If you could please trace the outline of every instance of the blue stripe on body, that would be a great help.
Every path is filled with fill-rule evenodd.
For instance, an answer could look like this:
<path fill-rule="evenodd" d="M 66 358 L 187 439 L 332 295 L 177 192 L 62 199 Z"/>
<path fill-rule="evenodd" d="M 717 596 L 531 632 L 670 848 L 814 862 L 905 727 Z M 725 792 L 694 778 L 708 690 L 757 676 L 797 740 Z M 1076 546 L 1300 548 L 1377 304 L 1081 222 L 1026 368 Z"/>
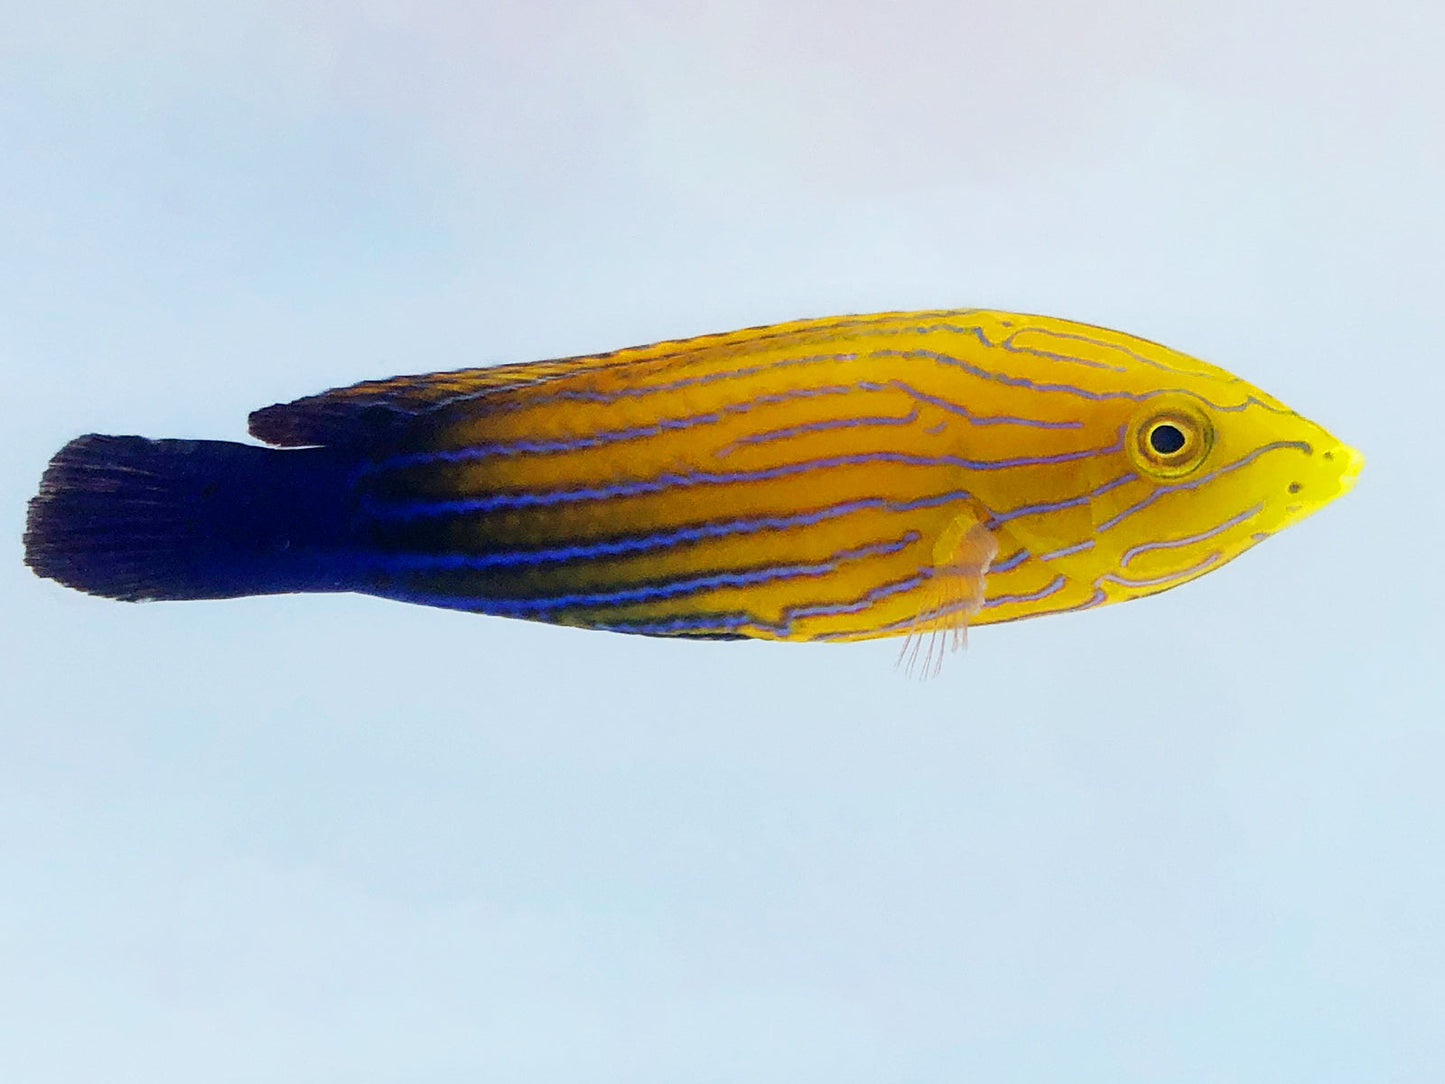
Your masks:
<path fill-rule="evenodd" d="M 1031 332 L 1047 336 L 1052 334 L 1046 329 L 1033 326 L 1027 326 L 1013 331 L 1006 337 L 990 345 L 1008 351 L 1065 363 L 1078 364 L 1122 373 L 1128 371 L 1128 366 L 1114 365 L 1061 352 L 1044 350 L 1036 347 L 1019 346 L 1015 341 L 1019 335 Z M 1102 346 L 1111 345 L 1083 336 L 1072 336 L 1078 340 Z M 978 336 L 982 341 L 984 337 L 980 328 Z"/>
<path fill-rule="evenodd" d="M 1053 391 L 1076 396 L 1095 401 L 1103 401 L 1120 399 L 1140 401 L 1156 396 L 1162 392 L 1134 393 L 1120 390 L 1116 391 L 1095 392 L 1065 383 L 1043 383 L 1024 377 L 1018 377 L 985 369 L 956 357 L 937 351 L 921 349 L 906 350 L 878 350 L 870 353 L 869 357 L 898 357 L 910 359 L 927 359 L 941 364 L 959 368 L 979 378 L 1009 386 L 1026 388 L 1033 391 Z M 980 333 L 979 338 L 990 346 L 995 345 L 986 341 Z"/>
<path fill-rule="evenodd" d="M 860 355 L 853 351 L 776 359 L 763 363 L 689 377 L 683 377 L 657 384 L 613 389 L 606 392 L 580 389 L 563 389 L 549 394 L 495 404 L 499 410 L 517 410 L 554 401 L 575 401 L 605 404 L 746 377 L 776 369 L 827 362 L 856 361 Z M 1046 384 L 987 370 L 945 353 L 923 349 L 905 350 L 878 349 L 867 353 L 868 358 L 898 357 L 927 359 L 961 369 L 981 378 L 1011 386 L 1043 391 L 1058 391 L 1094 400 L 1125 399 L 1140 401 L 1170 391 L 1192 394 L 1181 389 L 1166 389 L 1145 393 L 1133 393 L 1122 391 L 1096 393 L 1068 384 Z M 913 327 L 875 330 L 874 335 L 926 334 L 933 329 L 973 335 L 986 348 L 1010 350 L 1004 343 L 991 341 L 981 328 L 943 324 L 932 327 Z M 1252 398 L 1236 407 L 1217 407 L 1222 410 L 1241 409 L 1251 401 L 1272 410 L 1277 409 Z M 1029 349 L 1013 347 L 1012 353 L 1029 353 Z M 1097 365 L 1084 359 L 1070 359 L 1084 364 Z M 1188 373 L 1196 378 L 1208 374 Z"/>
<path fill-rule="evenodd" d="M 1043 502 L 1024 505 L 1006 511 L 993 513 L 986 525 L 991 528 L 1024 516 L 1057 511 L 1065 508 L 1085 505 L 1094 498 L 1117 487 L 1139 478 L 1135 472 L 1127 472 L 1080 495 L 1051 502 Z"/>
<path fill-rule="evenodd" d="M 1291 415 L 1295 412 L 1265 402 L 1251 395 L 1237 404 L 1219 404 L 1196 391 L 1180 388 L 1162 388 L 1138 393 L 1119 390 L 1096 392 L 1065 383 L 1048 383 L 989 370 L 943 352 L 920 349 L 907 350 L 881 350 L 870 352 L 869 357 L 926 358 L 945 365 L 958 368 L 979 378 L 1014 387 L 1021 387 L 1036 391 L 1064 393 L 1095 401 L 1122 400 L 1140 402 L 1170 394 L 1192 397 L 1221 412 L 1236 412 L 1245 410 L 1253 404 L 1273 413 Z M 980 332 L 978 337 L 989 346 L 998 345 L 989 342 Z M 1208 374 L 1193 373 L 1188 375 L 1203 377 Z"/>
<path fill-rule="evenodd" d="M 761 628 L 779 635 L 790 634 L 793 622 L 800 618 L 861 612 L 885 598 L 915 589 L 935 577 L 935 569 L 922 568 L 912 575 L 874 587 L 856 599 L 830 604 L 802 604 L 786 609 L 782 622 L 770 623 L 746 613 L 714 614 L 692 618 L 677 618 L 662 622 L 633 623 L 597 626 L 612 631 L 654 635 L 665 635 L 689 632 L 734 631 L 748 627 Z M 921 623 L 933 621 L 975 608 L 974 600 L 954 600 L 923 611 L 916 616 L 869 628 L 824 633 L 812 638 L 821 641 L 851 638 L 863 634 L 883 634 L 908 631 Z M 1013 602 L 1036 601 L 1062 590 L 1068 581 L 1061 574 L 1043 588 L 1033 593 L 996 596 L 983 602 L 983 607 L 988 608 Z M 1060 613 L 1090 608 L 1104 602 L 1107 595 L 1096 587 L 1094 596 L 1082 603 L 1045 612 Z M 1006 571 L 1030 557 L 1028 551 L 1021 549 L 989 571 Z"/>
<path fill-rule="evenodd" d="M 1062 575 L 1057 575 L 1048 585 L 1034 592 L 1013 594 L 1003 594 L 986 598 L 983 603 L 983 608 L 991 608 L 1012 603 L 1038 601 L 1063 589 L 1067 582 L 1067 578 Z"/>
<path fill-rule="evenodd" d="M 915 589 L 934 577 L 934 570 L 926 568 L 905 577 L 876 586 L 855 599 L 836 603 L 816 603 L 790 607 L 784 611 L 784 620 L 777 626 L 771 626 L 772 630 L 781 634 L 789 633 L 793 622 L 802 618 L 837 615 L 860 612 L 886 598 Z"/>
<path fill-rule="evenodd" d="M 1178 367 L 1141 354 L 1125 346 L 1078 333 L 1066 332 L 1031 325 L 1013 332 L 999 344 L 1006 349 L 1054 359 L 1073 359 L 1071 355 L 1013 345 L 1015 336 L 1029 331 L 1051 338 L 1072 340 L 1086 343 L 1122 353 L 1141 363 L 1166 372 L 1218 380 L 1218 373 Z M 1120 372 L 1127 371 L 1126 367 L 1105 366 Z M 1232 376 L 1225 383 L 1237 382 L 1240 378 Z"/>
<path fill-rule="evenodd" d="M 1107 594 L 1100 588 L 1096 586 L 1091 596 L 1083 602 L 1034 612 L 1023 616 L 1030 619 L 1037 617 L 1087 610 L 1099 606 L 1107 601 Z"/>
<path fill-rule="evenodd" d="M 551 393 L 495 404 L 500 411 L 516 411 L 547 403 L 562 401 L 610 404 L 625 399 L 635 399 L 759 374 L 771 370 L 829 362 L 854 361 L 859 357 L 854 351 L 829 354 L 819 354 L 777 359 L 764 363 L 690 377 L 683 377 L 657 384 L 633 386 L 601 391 L 582 389 L 562 389 Z"/>
<path fill-rule="evenodd" d="M 952 601 L 923 611 L 916 616 L 873 627 L 824 633 L 814 638 L 819 641 L 827 641 L 852 638 L 862 635 L 883 635 L 910 631 L 918 627 L 921 623 L 932 622 L 962 612 L 974 612 L 977 606 L 972 599 Z"/>
<path fill-rule="evenodd" d="M 653 622 L 592 623 L 587 627 L 596 630 L 650 636 L 685 636 L 695 634 L 734 632 L 742 628 L 761 625 L 757 618 L 747 612 L 735 612 L 723 614 L 705 614 Z"/>
<path fill-rule="evenodd" d="M 826 633 L 815 638 L 819 640 L 834 640 L 855 637 L 861 635 L 876 635 L 909 631 L 924 623 L 932 622 L 963 612 L 973 612 L 977 607 L 973 599 L 951 601 L 921 612 L 916 616 L 873 627 Z M 1036 593 L 998 596 L 994 599 L 985 599 L 981 608 L 989 608 L 1010 602 L 1039 600 L 1064 588 L 1067 582 L 1066 577 L 1058 576 L 1048 585 Z"/>
<path fill-rule="evenodd" d="M 758 405 L 769 405 L 797 399 L 848 393 L 854 389 L 848 385 L 823 385 L 760 395 L 750 399 L 724 405 L 716 410 L 673 418 L 664 418 L 652 424 L 609 430 L 601 430 L 574 438 L 545 440 L 525 440 L 477 444 L 451 449 L 399 454 L 368 465 L 365 472 L 374 473 L 437 462 L 447 463 L 472 461 L 485 458 L 574 452 L 615 443 L 621 443 L 701 426 L 721 423 L 728 415 L 745 413 Z"/>
<path fill-rule="evenodd" d="M 782 580 L 819 577 L 835 571 L 847 561 L 894 554 L 918 542 L 921 537 L 920 532 L 910 530 L 897 539 L 839 550 L 822 561 L 760 566 L 754 568 L 675 578 L 610 591 L 527 598 L 489 598 L 474 596 L 444 595 L 414 590 L 385 593 L 389 596 L 446 608 L 481 611 L 500 616 L 525 616 L 570 609 L 643 603 L 730 587 L 742 587 Z"/>
<path fill-rule="evenodd" d="M 691 542 L 811 525 L 866 510 L 908 512 L 972 499 L 967 490 L 953 490 L 940 494 L 904 501 L 878 497 L 860 498 L 789 515 L 751 517 L 715 522 L 706 522 L 661 532 L 530 550 L 509 550 L 493 553 L 415 553 L 367 552 L 361 558 L 372 567 L 405 570 L 483 569 L 590 559 L 660 550 Z M 1014 555 L 1019 561 L 1028 555 L 1026 550 Z"/>
<path fill-rule="evenodd" d="M 648 479 L 597 486 L 535 492 L 502 492 L 480 497 L 422 501 L 387 502 L 369 494 L 365 498 L 366 511 L 379 517 L 410 519 L 418 517 L 457 514 L 635 496 L 666 491 L 670 489 L 757 482 L 845 466 L 885 463 L 913 466 L 950 466 L 982 471 L 1065 463 L 1120 451 L 1123 439 L 1123 429 L 1109 446 L 1048 455 L 1015 457 L 997 460 L 978 460 L 952 455 L 925 456 L 902 452 L 884 451 L 822 457 L 748 471 L 664 473 Z M 995 522 L 1006 521 L 996 516 Z"/>
<path fill-rule="evenodd" d="M 997 341 L 989 339 L 981 326 L 965 326 L 945 323 L 894 330 L 879 330 L 877 334 L 928 334 L 939 330 L 974 336 L 985 347 L 1051 360 L 1120 372 L 1128 372 L 1127 366 L 1115 365 L 1062 352 L 1018 345 L 1016 339 L 1022 334 L 1033 333 L 1049 338 L 1072 340 L 1119 352 L 1141 363 L 1166 372 L 1209 379 L 1217 379 L 1216 373 L 1194 369 L 1181 368 L 1139 353 L 1125 346 L 1077 332 L 1066 332 L 1031 324 L 1016 327 L 1009 321 L 1001 321 L 1003 325 L 1011 328 L 1009 334 Z M 1226 383 L 1239 381 L 1238 377 L 1231 376 Z"/>
<path fill-rule="evenodd" d="M 693 377 L 685 377 L 662 384 L 597 392 L 569 389 L 529 399 L 522 403 L 497 402 L 497 409 L 510 410 L 561 399 L 567 400 L 606 403 L 757 374 L 775 368 L 828 361 L 849 361 L 858 359 L 857 352 L 839 352 L 773 360 L 767 363 Z M 610 372 L 633 365 L 675 361 L 710 347 L 702 345 L 710 340 L 722 340 L 743 332 L 724 332 L 675 341 L 681 349 L 644 358 L 621 359 L 620 355 L 647 347 L 632 347 L 597 355 L 586 355 L 573 359 L 554 359 L 560 361 L 620 358 L 615 364 L 552 375 L 535 382 L 512 385 L 513 389 L 597 371 Z M 865 330 L 849 338 L 919 333 L 940 330 L 972 332 L 986 345 L 991 345 L 979 328 L 961 328 L 951 324 L 893 327 L 883 326 L 896 317 L 880 314 L 874 317 L 833 321 L 802 330 L 802 334 L 809 335 L 845 328 Z M 740 349 L 800 334 L 800 328 L 790 328 L 767 335 L 760 335 L 736 344 Z M 499 389 L 485 389 L 474 393 L 463 393 L 446 399 L 439 405 L 448 405 L 486 397 Z M 938 310 L 937 315 L 950 317 L 965 316 L 983 309 Z"/>
<path fill-rule="evenodd" d="M 979 415 L 958 403 L 918 390 L 900 379 L 892 379 L 883 384 L 875 384 L 869 387 L 870 382 L 860 382 L 858 386 L 867 390 L 887 387 L 900 390 L 917 400 L 940 408 L 950 413 L 965 417 L 972 425 L 1015 425 L 1043 429 L 1073 429 L 1082 428 L 1084 423 L 1080 420 L 1046 420 L 1010 415 Z"/>
<path fill-rule="evenodd" d="M 893 623 L 874 630 L 855 630 L 851 632 L 832 634 L 823 638 L 836 639 L 871 632 L 902 632 L 910 630 L 919 622 L 932 621 L 971 608 L 972 602 L 965 600 L 944 605 L 922 613 L 917 618 Z M 1092 596 L 1084 602 L 1035 612 L 1022 616 L 1030 618 L 1090 609 L 1107 601 L 1107 594 L 1097 587 Z M 1036 595 L 1041 598 L 1054 593 L 1063 588 L 1062 576 Z M 1027 596 L 1010 597 L 1005 601 L 1016 601 Z M 999 603 L 984 601 L 985 608 Z"/>
<path fill-rule="evenodd" d="M 1108 573 L 1101 576 L 1095 581 L 1096 585 L 1105 581 L 1113 582 L 1125 587 L 1141 587 L 1156 586 L 1197 575 L 1219 562 L 1222 558 L 1222 552 L 1215 551 L 1196 563 L 1183 569 L 1158 576 L 1138 579 L 1128 578 L 1115 573 Z"/>
<path fill-rule="evenodd" d="M 1031 556 L 1030 552 L 1025 548 L 1021 548 L 1002 560 L 991 564 L 988 571 L 990 574 L 1007 572 L 1018 566 Z"/>
<path fill-rule="evenodd" d="M 654 622 L 632 622 L 594 626 L 602 630 L 651 635 L 666 635 L 690 632 L 733 631 L 746 627 L 763 629 L 780 636 L 791 634 L 793 623 L 802 618 L 860 612 L 885 598 L 915 589 L 933 577 L 933 570 L 925 568 L 909 576 L 876 586 L 855 599 L 833 603 L 816 603 L 798 604 L 785 609 L 779 622 L 768 622 L 748 613 L 712 614 Z M 831 638 L 825 634 L 814 639 Z"/>
<path fill-rule="evenodd" d="M 874 587 L 855 599 L 829 604 L 800 604 L 784 610 L 784 619 L 777 623 L 766 622 L 750 614 L 709 615 L 705 618 L 680 618 L 662 622 L 598 626 L 613 631 L 655 635 L 675 634 L 680 632 L 721 630 L 734 631 L 746 627 L 762 628 L 779 635 L 789 635 L 794 622 L 800 618 L 862 612 L 883 599 L 918 588 L 936 576 L 936 569 L 921 568 L 912 575 Z M 962 600 L 943 604 L 912 617 L 875 628 L 821 634 L 813 638 L 821 641 L 855 636 L 867 632 L 881 633 L 905 631 L 921 621 L 929 621 L 974 608 L 974 600 Z M 990 572 L 1004 572 L 1016 567 L 1031 556 L 1026 549 L 1021 549 L 990 568 Z M 1063 577 L 1058 577 L 1042 591 L 1030 596 L 1005 596 L 1002 601 L 1014 601 L 1044 597 L 1061 589 L 1064 584 Z M 1002 603 L 985 601 L 984 606 L 997 605 Z M 1074 608 L 1084 608 L 1095 603 L 1091 602 Z M 1099 602 L 1104 594 L 1099 590 Z"/>
<path fill-rule="evenodd" d="M 399 454 L 364 466 L 361 473 L 370 474 L 436 462 L 464 462 L 487 458 L 535 454 L 569 453 L 614 443 L 622 443 L 705 425 L 719 424 L 729 416 L 744 414 L 754 408 L 800 399 L 852 393 L 898 390 L 916 400 L 965 418 L 973 425 L 1013 425 L 1050 430 L 1082 428 L 1082 420 L 1051 421 L 1012 415 L 980 415 L 959 404 L 921 391 L 896 378 L 885 382 L 869 381 L 792 389 L 764 394 L 721 406 L 715 410 L 673 418 L 663 418 L 651 424 L 609 430 L 603 429 L 573 438 L 482 443 L 457 448 Z M 864 423 L 845 418 L 810 424 L 830 428 Z M 624 392 L 588 394 L 589 400 L 612 402 Z M 680 382 L 650 388 L 626 389 L 627 393 L 674 390 Z M 877 417 L 875 424 L 904 424 L 898 418 Z M 732 443 L 756 443 L 760 437 L 746 437 Z M 517 409 L 542 401 L 534 398 Z M 916 420 L 916 411 L 906 419 Z"/>
<path fill-rule="evenodd" d="M 615 358 L 615 362 L 584 367 L 529 379 L 519 372 L 516 383 L 470 392 L 460 392 L 436 403 L 440 407 L 487 397 L 492 394 L 524 388 L 592 372 L 609 372 L 636 364 L 676 361 L 729 337 L 777 325 L 762 325 L 758 327 L 702 335 L 680 340 L 663 340 L 658 343 L 623 348 L 602 353 L 544 360 L 548 363 L 586 362 L 605 363 Z M 810 335 L 847 328 L 873 328 L 901 314 L 873 314 L 868 316 L 843 318 L 810 325 L 804 333 Z M 754 336 L 737 344 L 744 348 L 776 339 L 799 335 L 799 328 L 786 328 L 764 335 Z M 952 318 L 984 311 L 976 308 L 932 310 L 907 315 L 947 317 Z M 676 343 L 679 349 L 642 358 L 622 358 L 623 354 Z M 880 329 L 875 334 L 897 333 Z"/>
<path fill-rule="evenodd" d="M 1166 540 L 1141 543 L 1130 548 L 1122 554 L 1119 562 L 1121 568 L 1127 567 L 1131 560 L 1143 553 L 1160 549 L 1173 548 L 1205 540 L 1215 536 L 1229 528 L 1244 522 L 1256 515 L 1264 509 L 1264 502 L 1260 502 L 1252 507 L 1225 520 L 1216 526 L 1194 534 Z"/>
<path fill-rule="evenodd" d="M 1095 544 L 1095 540 L 1091 538 L 1086 540 L 1045 553 L 1037 555 L 1037 559 L 1041 562 L 1047 562 L 1054 559 L 1072 555 L 1092 549 Z"/>
<path fill-rule="evenodd" d="M 937 329 L 972 335 L 986 348 L 999 348 L 1016 353 L 1024 353 L 1051 359 L 1109 368 L 1122 372 L 1128 370 L 1065 354 L 1014 345 L 1013 338 L 1025 332 L 1032 331 L 1048 337 L 1069 338 L 1120 351 L 1142 363 L 1164 371 L 1197 378 L 1216 380 L 1223 384 L 1242 383 L 1242 378 L 1226 373 L 1223 378 L 1216 372 L 1180 368 L 1145 356 L 1124 346 L 1097 339 L 1078 333 L 1069 333 L 1031 325 L 1015 330 L 998 342 L 989 339 L 981 327 L 969 327 L 937 325 Z M 1277 414 L 1296 415 L 1294 411 L 1267 403 L 1251 395 L 1237 405 L 1221 406 L 1201 396 L 1197 396 L 1216 409 L 1227 411 L 1243 410 L 1252 404 Z M 1178 389 L 1165 389 L 1148 394 L 1157 395 L 1169 391 L 1184 394 L 1198 394 Z M 958 359 L 952 359 L 955 363 L 967 365 Z M 922 333 L 932 329 L 918 328 Z M 977 375 L 986 375 L 981 369 Z"/>
<path fill-rule="evenodd" d="M 815 433 L 847 428 L 908 425 L 917 420 L 918 411 L 916 407 L 903 416 L 878 415 L 874 416 L 858 416 L 824 420 L 767 430 L 741 437 L 718 449 L 713 454 L 717 457 L 723 457 L 742 446 L 762 444 Z"/>
<path fill-rule="evenodd" d="M 1144 498 L 1096 526 L 1095 533 L 1100 533 L 1116 525 L 1124 519 L 1150 505 L 1163 496 L 1172 492 L 1195 489 L 1227 473 L 1247 465 L 1270 451 L 1293 448 L 1311 455 L 1312 449 L 1308 442 L 1294 441 L 1280 441 L 1263 445 L 1243 457 L 1190 481 L 1159 486 Z"/>
<path fill-rule="evenodd" d="M 1072 338 L 1122 352 L 1149 366 L 1197 378 L 1221 379 L 1223 383 L 1241 382 L 1239 377 L 1177 368 L 1118 345 L 1075 333 L 1060 332 L 1032 325 L 1016 329 L 1000 341 L 991 340 L 981 327 L 944 323 L 898 327 L 879 326 L 887 317 L 876 320 L 840 321 L 814 328 L 811 332 L 848 328 L 864 329 L 852 339 L 945 331 L 973 336 L 983 347 L 1039 356 L 1063 362 L 1118 370 L 1118 367 L 1063 353 L 1018 346 L 1014 337 L 1029 331 L 1056 338 Z M 487 406 L 499 411 L 510 411 L 560 399 L 606 403 L 742 377 L 785 366 L 815 364 L 822 361 L 857 361 L 856 351 L 781 359 L 695 377 L 686 377 L 656 385 L 617 389 L 607 393 L 570 389 L 518 400 L 499 399 Z M 552 374 L 531 381 L 519 372 L 517 382 L 504 388 L 492 388 L 450 396 L 428 407 L 433 410 L 448 406 L 594 372 L 611 372 L 634 364 L 675 361 L 699 350 L 699 340 L 724 339 L 736 331 L 692 340 L 677 340 L 681 350 L 648 358 L 618 360 L 615 364 Z M 930 351 L 902 351 L 878 350 L 869 356 L 927 357 L 944 364 L 961 367 L 981 378 L 1041 390 L 1055 390 L 1092 399 L 1124 398 L 1138 400 L 1170 391 L 1194 395 L 1181 389 L 1166 389 L 1144 394 L 1121 392 L 1092 393 L 1069 384 L 1042 384 L 985 370 L 946 354 Z M 1253 404 L 1275 413 L 1294 413 L 1250 396 L 1240 404 L 1224 406 L 1200 397 L 1210 405 L 1224 411 L 1242 410 Z M 748 342 L 757 343 L 798 334 L 795 328 L 760 337 Z M 634 348 L 558 361 L 601 359 L 619 356 Z M 948 314 L 963 315 L 980 311 L 970 309 Z M 746 350 L 748 341 L 737 345 Z"/>

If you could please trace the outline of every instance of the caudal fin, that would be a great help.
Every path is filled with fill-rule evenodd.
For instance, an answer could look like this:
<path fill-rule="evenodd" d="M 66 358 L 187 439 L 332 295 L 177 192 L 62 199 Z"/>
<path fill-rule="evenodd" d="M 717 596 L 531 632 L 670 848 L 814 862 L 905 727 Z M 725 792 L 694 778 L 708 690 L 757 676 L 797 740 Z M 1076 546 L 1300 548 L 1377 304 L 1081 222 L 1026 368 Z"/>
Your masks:
<path fill-rule="evenodd" d="M 25 561 L 37 574 L 86 592 L 121 600 L 218 598 L 308 590 L 345 590 L 346 467 L 335 451 L 319 448 L 282 451 L 221 441 L 161 440 L 93 434 L 72 440 L 52 459 L 30 504 L 24 539 Z"/>

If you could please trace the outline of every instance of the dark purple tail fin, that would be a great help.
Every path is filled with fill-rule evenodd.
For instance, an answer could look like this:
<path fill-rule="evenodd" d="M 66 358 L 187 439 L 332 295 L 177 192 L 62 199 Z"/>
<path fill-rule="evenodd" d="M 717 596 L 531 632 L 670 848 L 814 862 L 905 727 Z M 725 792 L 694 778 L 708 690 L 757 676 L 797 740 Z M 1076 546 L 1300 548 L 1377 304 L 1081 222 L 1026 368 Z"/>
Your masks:
<path fill-rule="evenodd" d="M 220 441 L 160 440 L 92 434 L 72 440 L 53 458 L 30 505 L 24 540 L 26 563 L 40 575 L 85 592 L 123 600 L 219 598 L 290 591 L 347 590 L 348 464 L 339 452 L 323 448 L 277 450 Z"/>

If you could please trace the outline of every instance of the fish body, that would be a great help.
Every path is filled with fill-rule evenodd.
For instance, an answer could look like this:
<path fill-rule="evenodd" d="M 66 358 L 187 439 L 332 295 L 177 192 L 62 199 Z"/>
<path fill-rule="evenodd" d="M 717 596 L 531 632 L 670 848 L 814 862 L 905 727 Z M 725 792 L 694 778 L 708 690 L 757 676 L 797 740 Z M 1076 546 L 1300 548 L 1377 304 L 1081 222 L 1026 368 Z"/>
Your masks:
<path fill-rule="evenodd" d="M 256 411 L 250 432 L 275 447 L 88 436 L 57 454 L 31 507 L 26 560 L 38 573 L 90 592 L 132 600 L 342 589 L 461 610 L 645 635 L 841 641 L 943 630 L 1087 608 L 1159 592 L 1212 570 L 1349 489 L 1363 462 L 1359 454 L 1263 391 L 1219 368 L 1141 338 L 1065 320 L 987 310 L 871 314 L 794 322 L 580 357 L 368 382 Z"/>

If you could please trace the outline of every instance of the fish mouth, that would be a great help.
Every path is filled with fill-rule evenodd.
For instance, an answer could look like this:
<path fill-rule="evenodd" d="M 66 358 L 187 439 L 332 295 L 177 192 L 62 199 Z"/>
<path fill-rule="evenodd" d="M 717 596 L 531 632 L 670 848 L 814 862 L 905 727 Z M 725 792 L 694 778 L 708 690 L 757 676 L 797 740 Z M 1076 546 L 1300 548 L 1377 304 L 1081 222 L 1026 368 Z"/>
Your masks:
<path fill-rule="evenodd" d="M 1349 445 L 1340 445 L 1325 454 L 1327 458 L 1344 461 L 1339 476 L 1339 495 L 1347 494 L 1354 486 L 1364 466 L 1365 460 L 1363 454 Z"/>
<path fill-rule="evenodd" d="M 1294 523 L 1349 492 L 1354 486 L 1364 466 L 1364 456 L 1356 448 L 1331 440 L 1314 445 L 1306 464 L 1299 464 L 1287 489 L 1289 496 L 1275 506 L 1280 522 L 1272 531 Z"/>

